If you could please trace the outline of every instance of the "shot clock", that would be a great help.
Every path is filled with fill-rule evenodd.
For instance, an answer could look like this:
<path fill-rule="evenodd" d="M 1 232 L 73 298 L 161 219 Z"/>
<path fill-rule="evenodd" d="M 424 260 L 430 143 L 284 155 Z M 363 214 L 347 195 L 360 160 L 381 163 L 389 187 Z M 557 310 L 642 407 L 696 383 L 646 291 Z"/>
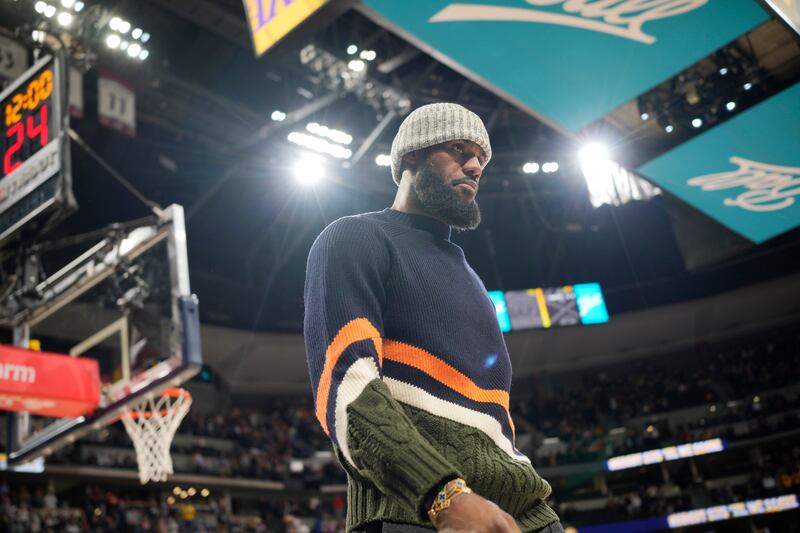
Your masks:
<path fill-rule="evenodd" d="M 33 79 L 28 80 L 24 85 L 4 98 L 1 105 L 4 112 L 4 146 L 2 179 L 10 174 L 34 154 L 47 145 L 51 137 L 49 133 L 57 127 L 58 118 L 52 111 L 53 81 L 54 73 L 52 64 L 48 64 L 33 74 Z"/>
<path fill-rule="evenodd" d="M 58 58 L 47 54 L 0 93 L 0 171 L 0 243 L 35 218 L 49 211 L 67 196 L 71 196 L 69 190 L 69 177 L 65 172 L 67 168 L 67 141 L 62 133 L 63 115 L 61 83 L 62 61 Z"/>

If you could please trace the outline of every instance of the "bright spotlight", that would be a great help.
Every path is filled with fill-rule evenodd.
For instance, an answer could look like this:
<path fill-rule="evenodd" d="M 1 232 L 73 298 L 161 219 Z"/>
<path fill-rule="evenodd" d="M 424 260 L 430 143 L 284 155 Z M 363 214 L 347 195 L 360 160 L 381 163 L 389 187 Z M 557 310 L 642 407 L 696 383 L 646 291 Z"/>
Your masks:
<path fill-rule="evenodd" d="M 547 173 L 553 173 L 558 171 L 559 167 L 558 163 L 556 162 L 545 162 L 541 167 L 542 172 Z"/>
<path fill-rule="evenodd" d="M 69 9 L 72 8 L 75 3 L 75 0 L 61 0 L 61 5 L 65 8 Z"/>
<path fill-rule="evenodd" d="M 729 111 L 733 111 L 736 107 L 736 102 L 734 101 L 728 101 L 726 105 L 726 109 Z"/>
<path fill-rule="evenodd" d="M 592 166 L 606 162 L 610 159 L 608 148 L 602 144 L 598 143 L 590 143 L 581 148 L 578 155 L 582 165 L 586 166 L 587 165 Z"/>
<path fill-rule="evenodd" d="M 278 122 L 285 120 L 287 114 L 279 110 L 276 110 L 272 112 L 271 117 L 272 120 Z"/>
<path fill-rule="evenodd" d="M 358 47 L 354 44 L 352 44 L 348 46 L 346 50 L 347 52 L 347 54 L 352 55 L 356 54 L 358 51 Z"/>
<path fill-rule="evenodd" d="M 132 38 L 137 39 L 139 39 L 141 36 L 143 32 L 140 28 L 134 28 L 131 33 Z"/>
<path fill-rule="evenodd" d="M 131 29 L 131 25 L 128 21 L 122 20 L 119 26 L 119 32 L 125 34 Z"/>
<path fill-rule="evenodd" d="M 40 0 L 35 3 L 34 8 L 37 13 L 44 14 L 45 10 L 46 10 L 47 6 L 46 2 Z"/>
<path fill-rule="evenodd" d="M 702 119 L 698 118 L 694 118 L 692 121 L 692 126 L 695 128 L 700 128 L 703 124 L 703 123 Z"/>
<path fill-rule="evenodd" d="M 752 83 L 748 82 L 743 85 L 744 90 L 749 91 L 752 87 L 753 86 Z"/>
<path fill-rule="evenodd" d="M 141 42 L 144 43 L 148 42 L 150 38 L 150 34 L 146 32 L 144 32 L 141 36 Z"/>
<path fill-rule="evenodd" d="M 326 154 L 339 159 L 349 159 L 352 155 L 352 151 L 338 144 L 333 143 L 319 137 L 295 131 L 290 133 L 286 138 L 291 142 L 306 148 L 322 154 Z"/>
<path fill-rule="evenodd" d="M 540 165 L 536 162 L 528 162 L 524 164 L 522 169 L 525 174 L 534 174 L 538 173 L 540 169 Z"/>
<path fill-rule="evenodd" d="M 141 51 L 141 46 L 137 43 L 133 43 L 128 47 L 127 52 L 127 54 L 132 58 L 134 58 L 138 56 Z"/>
<path fill-rule="evenodd" d="M 640 118 L 641 116 L 641 120 L 646 121 L 649 119 L 649 113 L 645 112 L 643 113 L 641 113 Z"/>
<path fill-rule="evenodd" d="M 147 59 L 149 56 L 149 51 L 143 48 L 139 55 L 139 59 L 143 61 Z"/>
<path fill-rule="evenodd" d="M 720 74 L 724 76 L 725 75 L 729 72 L 728 68 L 726 67 L 722 67 L 719 71 Z"/>
<path fill-rule="evenodd" d="M 119 31 L 120 26 L 122 22 L 122 20 L 118 17 L 112 17 L 109 22 L 108 24 L 111 29 L 117 31 Z"/>
<path fill-rule="evenodd" d="M 203 497 L 207 497 L 211 494 L 210 493 L 209 489 L 205 488 L 204 487 L 201 491 L 201 496 Z"/>
<path fill-rule="evenodd" d="M 375 158 L 375 163 L 379 166 L 387 167 L 391 165 L 391 156 L 387 154 L 380 154 Z"/>
<path fill-rule="evenodd" d="M 73 17 L 70 13 L 66 12 L 62 12 L 58 14 L 57 21 L 61 26 L 68 27 L 72 23 Z"/>
<path fill-rule="evenodd" d="M 119 45 L 120 49 L 124 51 L 125 50 L 127 49 L 130 43 L 127 42 L 129 41 L 123 40 L 122 40 Z"/>
<path fill-rule="evenodd" d="M 312 185 L 320 181 L 325 173 L 320 159 L 314 157 L 310 154 L 305 154 L 293 165 L 293 172 L 297 181 L 305 185 Z"/>
<path fill-rule="evenodd" d="M 115 49 L 119 47 L 121 42 L 119 35 L 115 34 L 109 34 L 106 39 L 106 45 L 110 48 Z"/>
<path fill-rule="evenodd" d="M 348 64 L 348 68 L 353 71 L 356 72 L 362 72 L 365 70 L 366 66 L 363 60 L 351 60 Z"/>
<path fill-rule="evenodd" d="M 362 50 L 360 54 L 359 55 L 360 58 L 367 61 L 371 61 L 375 59 L 377 55 L 375 51 L 371 50 Z"/>
<path fill-rule="evenodd" d="M 56 7 L 51 5 L 47 5 L 44 11 L 44 15 L 49 18 L 53 17 L 55 15 L 56 11 Z"/>
<path fill-rule="evenodd" d="M 80 12 L 84 7 L 85 5 L 83 1 L 78 0 L 74 5 L 74 9 L 76 12 Z"/>
<path fill-rule="evenodd" d="M 666 133 L 671 133 L 674 131 L 674 127 L 671 125 L 667 125 L 665 128 Z"/>

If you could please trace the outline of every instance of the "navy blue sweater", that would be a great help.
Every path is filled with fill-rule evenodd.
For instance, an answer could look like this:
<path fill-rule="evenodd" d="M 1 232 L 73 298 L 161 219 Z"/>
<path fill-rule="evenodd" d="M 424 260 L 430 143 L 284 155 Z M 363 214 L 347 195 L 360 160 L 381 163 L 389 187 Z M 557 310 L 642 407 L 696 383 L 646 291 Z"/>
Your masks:
<path fill-rule="evenodd" d="M 509 413 L 510 361 L 494 307 L 482 282 L 466 262 L 462 249 L 450 241 L 450 228 L 434 218 L 388 210 L 343 218 L 329 225 L 316 240 L 309 255 L 306 274 L 304 335 L 317 416 L 349 475 L 348 530 L 376 519 L 430 526 L 423 509 L 424 498 L 442 482 L 457 476 L 464 477 L 475 492 L 493 501 L 515 517 L 523 531 L 534 531 L 558 519 L 544 501 L 551 488 L 532 468 L 529 459 L 514 448 L 514 426 Z"/>

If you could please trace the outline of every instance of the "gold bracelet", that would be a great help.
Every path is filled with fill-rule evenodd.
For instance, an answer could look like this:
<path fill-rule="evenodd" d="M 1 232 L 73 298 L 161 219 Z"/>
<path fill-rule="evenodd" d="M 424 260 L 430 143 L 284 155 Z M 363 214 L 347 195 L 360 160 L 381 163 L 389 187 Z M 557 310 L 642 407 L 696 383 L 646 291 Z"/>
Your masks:
<path fill-rule="evenodd" d="M 429 518 L 434 525 L 437 517 L 441 512 L 449 507 L 453 498 L 457 495 L 463 493 L 472 493 L 472 491 L 466 484 L 465 479 L 457 478 L 448 482 L 438 493 L 428 511 Z"/>

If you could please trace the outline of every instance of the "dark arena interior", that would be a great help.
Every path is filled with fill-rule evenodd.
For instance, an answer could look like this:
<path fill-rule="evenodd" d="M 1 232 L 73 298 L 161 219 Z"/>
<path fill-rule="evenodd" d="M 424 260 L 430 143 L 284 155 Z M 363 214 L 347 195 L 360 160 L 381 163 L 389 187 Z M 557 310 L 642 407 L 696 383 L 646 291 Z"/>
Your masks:
<path fill-rule="evenodd" d="M 412 111 L 428 104 L 454 102 L 476 114 L 491 142 L 491 158 L 474 193 L 482 220 L 473 230 L 453 229 L 447 245 L 460 250 L 477 277 L 502 349 L 485 353 L 421 353 L 437 363 L 405 391 L 435 381 L 431 403 L 463 395 L 441 422 L 476 429 L 512 424 L 499 438 L 553 488 L 535 501 L 555 513 L 544 530 L 517 516 L 502 528 L 445 526 L 422 512 L 415 525 L 451 531 L 526 531 L 609 532 L 800 532 L 800 177 L 800 2 L 793 0 L 133 0 L 0 0 L 0 73 L 3 173 L 0 186 L 0 530 L 12 532 L 278 532 L 413 531 L 380 514 L 377 530 L 351 521 L 355 478 L 393 502 L 383 474 L 398 469 L 374 441 L 379 467 L 360 467 L 344 422 L 356 420 L 355 399 L 322 385 L 347 380 L 338 355 L 369 358 L 366 341 L 336 349 L 328 324 L 309 324 L 310 251 L 323 229 L 343 217 L 387 209 L 417 175 L 404 158 L 399 190 L 392 178 L 393 138 Z M 409 311 L 440 325 L 474 319 L 452 301 Z M 384 253 L 364 239 L 341 253 L 345 273 Z M 372 338 L 389 392 L 398 358 L 387 336 Z M 466 461 L 458 471 L 479 497 L 493 500 L 486 481 Z M 325 295 L 343 301 L 366 286 L 329 283 Z M 316 355 L 307 331 L 325 329 L 329 346 Z M 508 419 L 485 415 L 499 393 Z M 508 385 L 490 385 L 499 368 L 510 374 Z M 415 436 L 437 447 L 428 426 Z M 500 492 L 522 490 L 500 476 Z M 435 262 L 427 275 L 452 278 Z M 397 411 L 417 414 L 398 394 Z M 321 379 L 311 360 L 317 355 L 325 363 Z M 452 361 L 471 357 L 469 373 Z M 426 476 L 427 463 L 418 462 L 413 475 Z"/>

